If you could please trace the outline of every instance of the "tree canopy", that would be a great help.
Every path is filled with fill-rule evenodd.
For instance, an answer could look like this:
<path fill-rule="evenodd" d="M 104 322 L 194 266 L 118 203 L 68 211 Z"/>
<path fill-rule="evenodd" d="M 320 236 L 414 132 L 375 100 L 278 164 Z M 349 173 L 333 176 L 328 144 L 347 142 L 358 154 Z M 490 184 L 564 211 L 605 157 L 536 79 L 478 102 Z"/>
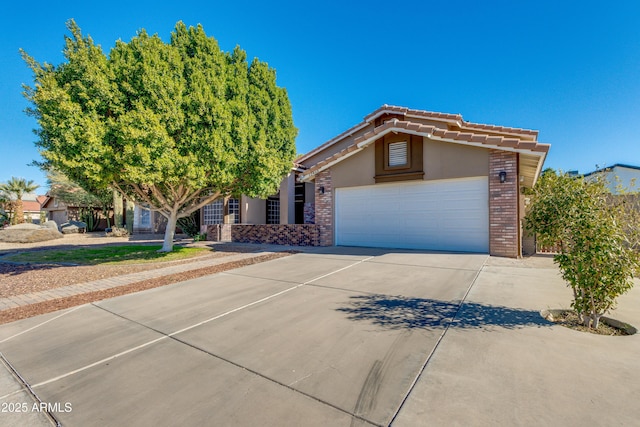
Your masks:
<path fill-rule="evenodd" d="M 142 29 L 129 42 L 117 41 L 108 56 L 71 20 L 66 25 L 72 36 L 65 36 L 64 62 L 58 66 L 38 62 L 23 51 L 23 57 L 35 75 L 35 87 L 25 86 L 25 96 L 34 104 L 29 112 L 35 116 L 39 124 L 37 145 L 43 158 L 42 167 L 54 167 L 84 188 L 103 189 L 110 187 L 168 218 L 164 250 L 171 250 L 176 219 L 187 216 L 222 195 L 243 194 L 254 197 L 265 197 L 276 192 L 282 177 L 290 170 L 295 153 L 295 138 L 297 134 L 286 89 L 276 86 L 276 71 L 257 59 L 248 62 L 246 53 L 237 46 L 231 53 L 221 51 L 216 40 L 206 35 L 202 26 L 188 28 L 181 22 L 177 23 L 168 43 Z"/>

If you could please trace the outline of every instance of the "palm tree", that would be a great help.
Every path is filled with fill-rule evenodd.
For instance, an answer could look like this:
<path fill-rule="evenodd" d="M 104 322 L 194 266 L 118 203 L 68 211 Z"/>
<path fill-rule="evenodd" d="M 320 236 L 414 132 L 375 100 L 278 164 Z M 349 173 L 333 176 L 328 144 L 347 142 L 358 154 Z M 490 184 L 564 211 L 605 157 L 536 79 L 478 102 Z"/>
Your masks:
<path fill-rule="evenodd" d="M 0 190 L 10 195 L 14 195 L 16 199 L 14 203 L 13 216 L 11 220 L 12 225 L 13 224 L 25 223 L 22 199 L 23 195 L 34 191 L 40 187 L 31 180 L 27 181 L 23 178 L 12 177 L 6 184 L 0 184 Z"/>

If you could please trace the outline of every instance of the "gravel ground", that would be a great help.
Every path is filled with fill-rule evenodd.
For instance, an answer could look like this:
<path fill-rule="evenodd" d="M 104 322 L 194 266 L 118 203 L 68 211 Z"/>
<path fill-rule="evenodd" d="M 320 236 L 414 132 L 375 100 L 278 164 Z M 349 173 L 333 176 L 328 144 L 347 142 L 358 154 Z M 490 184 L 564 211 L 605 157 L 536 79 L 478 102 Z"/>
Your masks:
<path fill-rule="evenodd" d="M 148 270 L 210 258 L 218 258 L 241 252 L 253 252 L 261 249 L 260 245 L 215 244 L 211 242 L 200 242 L 194 243 L 189 239 L 176 239 L 177 244 L 211 247 L 213 251 L 209 254 L 179 261 L 121 265 L 67 266 L 52 264 L 14 264 L 1 262 L 2 254 L 47 249 L 68 249 L 95 246 L 149 243 L 154 244 L 161 243 L 162 236 L 154 235 L 135 235 L 131 238 L 120 238 L 102 237 L 102 233 L 88 233 L 81 235 L 67 235 L 62 239 L 30 244 L 0 243 L 0 298 L 45 290 L 110 277 Z M 0 324 L 86 303 L 181 281 L 289 255 L 289 253 L 277 253 L 268 255 L 261 255 L 240 261 L 225 263 L 216 266 L 198 269 L 110 289 L 46 302 L 8 310 L 0 311 Z"/>

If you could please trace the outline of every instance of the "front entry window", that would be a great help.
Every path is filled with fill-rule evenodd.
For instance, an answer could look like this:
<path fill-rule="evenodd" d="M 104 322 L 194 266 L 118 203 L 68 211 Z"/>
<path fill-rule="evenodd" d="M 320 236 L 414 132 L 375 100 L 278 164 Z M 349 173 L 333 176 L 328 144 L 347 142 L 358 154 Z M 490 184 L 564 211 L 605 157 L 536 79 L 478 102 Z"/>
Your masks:
<path fill-rule="evenodd" d="M 267 224 L 280 224 L 280 201 L 278 197 L 269 197 L 267 200 L 267 216 L 266 220 Z"/>

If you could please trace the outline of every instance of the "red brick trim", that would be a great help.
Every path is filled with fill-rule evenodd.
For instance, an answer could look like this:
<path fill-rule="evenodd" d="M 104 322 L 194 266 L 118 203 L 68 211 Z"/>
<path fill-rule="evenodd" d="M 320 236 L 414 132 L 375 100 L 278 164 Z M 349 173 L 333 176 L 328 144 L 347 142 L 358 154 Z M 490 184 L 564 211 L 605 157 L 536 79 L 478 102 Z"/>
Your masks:
<path fill-rule="evenodd" d="M 315 176 L 315 224 L 318 225 L 320 232 L 320 246 L 332 246 L 334 242 L 333 204 L 333 197 L 331 173 L 331 169 L 326 169 Z"/>
<path fill-rule="evenodd" d="M 207 226 L 207 240 L 214 241 L 222 241 L 244 243 L 256 243 L 300 246 L 320 246 L 319 231 L 319 226 L 312 224 L 217 224 Z"/>
<path fill-rule="evenodd" d="M 497 150 L 490 150 L 489 185 L 489 223 L 490 255 L 516 258 L 521 256 L 520 251 L 519 239 L 520 230 L 518 216 L 519 179 L 518 174 L 518 153 Z M 506 181 L 501 184 L 499 175 L 502 171 L 506 172 Z"/>

